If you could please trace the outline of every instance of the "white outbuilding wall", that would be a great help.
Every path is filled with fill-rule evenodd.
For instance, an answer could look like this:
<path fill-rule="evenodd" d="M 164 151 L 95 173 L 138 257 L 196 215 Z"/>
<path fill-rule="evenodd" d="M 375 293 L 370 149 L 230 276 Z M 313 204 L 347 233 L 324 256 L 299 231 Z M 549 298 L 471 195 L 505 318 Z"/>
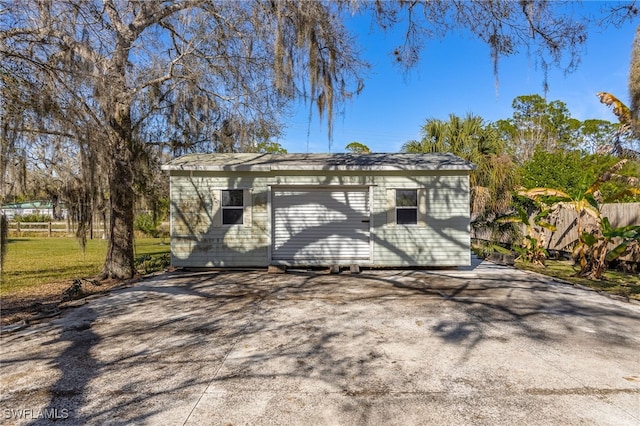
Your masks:
<path fill-rule="evenodd" d="M 170 170 L 171 196 L 171 241 L 172 265 L 180 267 L 262 267 L 272 264 L 301 265 L 358 264 L 364 266 L 454 266 L 470 264 L 469 172 L 474 166 L 450 154 L 289 154 L 271 155 L 249 154 L 209 154 L 180 157 L 163 167 Z"/>

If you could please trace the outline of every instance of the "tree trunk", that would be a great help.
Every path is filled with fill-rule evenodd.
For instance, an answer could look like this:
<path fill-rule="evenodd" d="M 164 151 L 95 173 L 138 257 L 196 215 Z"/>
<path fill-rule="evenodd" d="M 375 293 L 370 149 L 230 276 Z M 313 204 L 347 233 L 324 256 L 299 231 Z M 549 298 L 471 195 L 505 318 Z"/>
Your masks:
<path fill-rule="evenodd" d="M 635 37 L 632 46 L 630 71 L 629 74 L 629 90 L 631 99 L 630 110 L 631 108 L 632 117 L 637 121 L 640 117 L 640 24 L 636 30 Z M 633 130 L 637 133 L 640 131 L 637 127 L 637 122 L 636 126 Z"/>
<path fill-rule="evenodd" d="M 109 227 L 109 246 L 104 266 L 99 278 L 128 279 L 135 275 L 134 256 L 134 218 L 133 157 L 133 136 L 130 103 L 127 94 L 124 76 L 124 72 L 118 72 L 111 80 L 121 84 L 113 84 L 113 87 L 122 87 L 120 91 L 113 90 L 113 96 L 106 104 L 109 111 L 110 139 L 110 149 L 102 152 L 108 157 L 106 162 L 109 166 L 110 216 Z M 115 69 L 122 71 L 124 67 L 120 66 Z"/>
<path fill-rule="evenodd" d="M 109 244 L 105 263 L 100 278 L 125 279 L 131 278 L 135 274 L 134 259 L 134 231 L 133 227 L 134 217 L 134 195 L 132 186 L 133 174 L 130 155 L 118 155 L 119 158 L 113 160 L 111 164 L 111 171 L 109 180 L 110 198 Z"/>
<path fill-rule="evenodd" d="M 603 274 L 607 269 L 606 259 L 608 242 L 605 238 L 599 240 L 592 249 L 590 256 L 587 262 L 578 275 L 593 280 L 601 279 Z"/>

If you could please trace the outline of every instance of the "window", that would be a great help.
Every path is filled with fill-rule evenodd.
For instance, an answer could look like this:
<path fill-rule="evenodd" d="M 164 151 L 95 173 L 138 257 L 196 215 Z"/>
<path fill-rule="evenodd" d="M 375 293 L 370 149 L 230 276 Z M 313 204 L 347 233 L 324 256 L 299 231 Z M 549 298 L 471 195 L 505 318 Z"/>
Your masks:
<path fill-rule="evenodd" d="M 244 197 L 243 190 L 223 190 L 221 203 L 222 213 L 222 225 L 228 225 L 243 224 L 243 216 L 244 206 L 243 199 Z"/>
<path fill-rule="evenodd" d="M 212 227 L 231 226 L 252 227 L 252 190 L 248 188 L 238 189 L 222 189 L 214 188 L 211 195 L 212 213 Z"/>
<path fill-rule="evenodd" d="M 396 211 L 396 224 L 418 224 L 418 191 L 415 189 L 404 190 L 397 189 L 395 203 Z"/>

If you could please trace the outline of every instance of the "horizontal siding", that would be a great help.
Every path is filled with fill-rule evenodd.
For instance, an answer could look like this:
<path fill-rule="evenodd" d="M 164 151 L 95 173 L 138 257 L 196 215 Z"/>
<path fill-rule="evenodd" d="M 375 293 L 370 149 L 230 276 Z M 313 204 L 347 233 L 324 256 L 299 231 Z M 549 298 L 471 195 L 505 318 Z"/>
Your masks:
<path fill-rule="evenodd" d="M 198 267 L 202 266 L 213 267 L 217 266 L 221 267 L 246 266 L 264 266 L 267 255 L 267 251 L 266 247 L 246 251 L 241 248 L 235 247 L 231 247 L 221 242 L 207 240 L 197 241 L 191 241 L 186 238 L 173 237 L 176 241 L 172 245 L 172 262 L 175 266 L 190 267 Z M 187 257 L 184 253 L 188 253 Z"/>
<path fill-rule="evenodd" d="M 266 196 L 266 188 L 251 187 L 258 182 L 252 178 L 240 177 L 229 184 L 229 180 L 221 177 L 191 176 L 171 176 L 171 202 L 172 234 L 171 243 L 172 265 L 183 267 L 223 267 L 246 266 L 265 266 L 268 253 L 269 240 L 266 226 L 268 222 Z M 252 188 L 251 225 L 214 226 L 214 208 L 213 193 L 222 189 L 248 189 Z"/>
<path fill-rule="evenodd" d="M 406 266 L 410 265 L 445 266 L 468 265 L 470 261 L 469 214 L 468 176 L 447 176 L 429 176 L 413 177 L 391 176 L 377 181 L 379 185 L 374 191 L 374 264 L 384 266 Z M 412 225 L 391 225 L 387 223 L 388 204 L 386 200 L 386 188 L 394 189 L 426 188 L 426 226 Z"/>
<path fill-rule="evenodd" d="M 418 230 L 414 229 L 400 229 L 396 227 L 393 231 L 387 230 L 381 230 L 374 240 L 376 249 L 374 260 L 376 264 L 385 265 L 406 265 L 413 263 L 421 265 L 465 265 L 469 260 L 469 238 L 468 233 L 452 230 L 444 232 L 436 232 L 431 229 Z"/>
<path fill-rule="evenodd" d="M 468 175 L 450 171 L 415 172 L 409 177 L 400 172 L 379 174 L 335 173 L 319 176 L 283 172 L 276 176 L 265 173 L 234 173 L 230 176 L 214 172 L 172 172 L 171 183 L 172 257 L 174 266 L 265 266 L 270 263 L 269 254 L 271 241 L 268 211 L 268 186 L 273 185 L 274 192 L 281 185 L 316 185 L 325 186 L 348 185 L 373 186 L 371 229 L 374 264 L 384 266 L 431 265 L 462 265 L 469 263 L 469 216 Z M 388 225 L 387 220 L 386 187 L 393 189 L 410 188 L 426 188 L 426 222 L 421 226 Z M 213 190 L 228 189 L 252 189 L 252 215 L 251 226 L 213 227 Z M 353 245 L 343 241 L 363 241 L 366 236 L 355 231 L 355 223 L 350 227 L 341 215 L 329 219 L 332 223 L 330 233 L 325 227 L 310 239 L 325 240 L 327 246 L 338 246 L 340 252 L 348 254 Z M 323 252 L 327 247 L 309 247 L 310 251 Z M 288 222 L 291 232 L 298 232 L 295 222 Z M 300 248 L 300 255 L 305 256 L 304 248 Z"/>

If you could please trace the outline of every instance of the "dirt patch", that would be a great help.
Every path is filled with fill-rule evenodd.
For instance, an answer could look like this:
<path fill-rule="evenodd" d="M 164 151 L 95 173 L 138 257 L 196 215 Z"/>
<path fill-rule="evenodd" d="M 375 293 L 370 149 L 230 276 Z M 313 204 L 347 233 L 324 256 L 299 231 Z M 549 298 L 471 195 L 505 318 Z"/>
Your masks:
<path fill-rule="evenodd" d="M 74 284 L 74 279 L 51 282 L 36 286 L 1 297 L 0 325 L 4 326 L 21 322 L 28 323 L 56 315 L 68 304 L 69 300 L 64 300 L 65 291 L 69 290 Z M 80 291 L 76 294 L 70 300 L 77 300 L 100 294 L 106 294 L 112 289 L 138 280 L 136 279 L 124 281 L 116 280 L 104 280 L 93 284 L 86 280 L 81 280 Z"/>

